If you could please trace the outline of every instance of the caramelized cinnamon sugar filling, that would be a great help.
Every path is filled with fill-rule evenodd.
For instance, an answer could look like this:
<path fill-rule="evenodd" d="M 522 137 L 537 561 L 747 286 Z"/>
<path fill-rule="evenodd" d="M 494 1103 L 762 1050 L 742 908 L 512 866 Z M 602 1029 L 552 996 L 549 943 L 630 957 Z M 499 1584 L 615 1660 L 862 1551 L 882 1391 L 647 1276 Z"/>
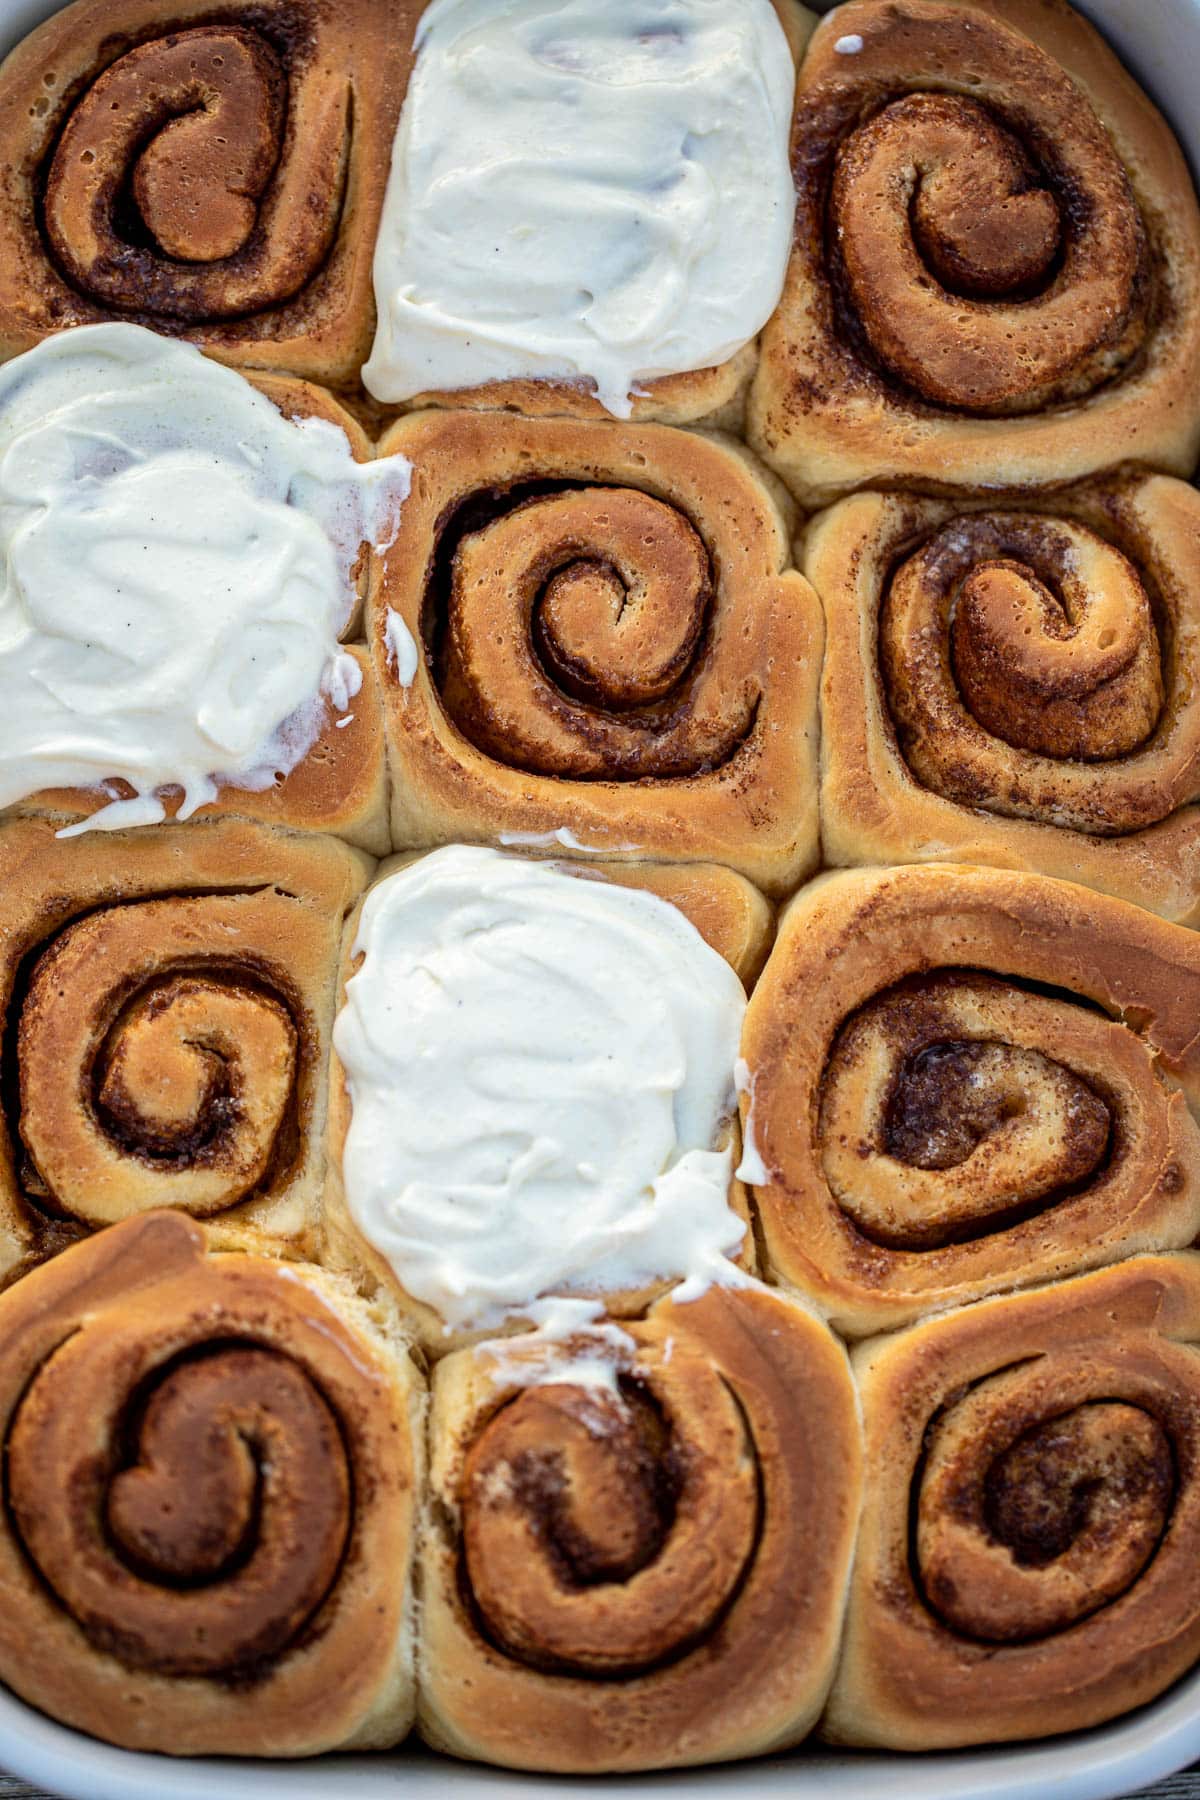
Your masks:
<path fill-rule="evenodd" d="M 233 21 L 216 21 L 136 42 L 109 42 L 110 61 L 64 96 L 64 114 L 42 176 L 40 221 L 47 254 L 79 295 L 159 325 L 185 326 L 257 313 L 293 298 L 322 270 L 336 237 L 342 213 L 351 136 L 350 82 L 332 82 L 297 131 L 296 90 L 309 76 L 314 53 L 314 16 L 307 0 L 286 10 L 236 9 Z"/>
<path fill-rule="evenodd" d="M 733 757 L 753 729 L 759 699 L 752 681 L 722 679 L 712 558 L 703 537 L 682 509 L 635 488 L 540 480 L 474 494 L 441 522 L 424 609 L 423 625 L 443 704 L 459 730 L 480 749 L 509 766 L 551 776 L 616 780 L 694 775 L 719 767 Z"/>
<path fill-rule="evenodd" d="M 634 1676 L 676 1660 L 712 1634 L 736 1597 L 759 1540 L 761 1504 L 756 1460 L 745 1417 L 727 1384 L 712 1369 L 702 1372 L 706 1418 L 688 1395 L 687 1416 L 675 1417 L 668 1366 L 649 1382 L 623 1377 L 616 1392 L 561 1383 L 525 1389 L 490 1416 L 468 1450 L 463 1474 L 460 1583 L 479 1627 L 508 1657 L 545 1672 L 618 1678 Z"/>
<path fill-rule="evenodd" d="M 984 1378 L 945 1406 L 928 1428 L 925 1454 L 915 1474 L 911 1499 L 912 1572 L 923 1601 L 950 1630 L 970 1639 L 997 1644 L 1031 1643 L 1067 1630 L 1129 1593 L 1150 1565 L 1171 1522 L 1178 1483 L 1170 1396 L 1151 1391 L 1135 1398 L 1088 1393 L 1088 1376 L 1054 1378 L 1036 1358 Z"/>
<path fill-rule="evenodd" d="M 880 616 L 880 659 L 886 697 L 902 755 L 921 785 L 962 804 L 1104 835 L 1136 830 L 1164 816 L 1163 780 L 1156 766 L 1140 781 L 1135 758 L 1170 734 L 1185 684 L 1176 678 L 1173 625 L 1154 585 L 1120 548 L 1076 521 L 1021 513 L 961 514 L 901 557 L 885 585 Z"/>
<path fill-rule="evenodd" d="M 1083 93 L 1039 47 L 987 16 L 944 5 L 889 15 L 887 70 L 874 79 L 828 80 L 805 95 L 794 142 L 799 240 L 825 276 L 829 331 L 854 351 L 861 377 L 892 386 L 926 407 L 980 416 L 1021 415 L 1088 396 L 1132 365 L 1154 320 L 1153 257 L 1140 211 L 1112 142 Z"/>
<path fill-rule="evenodd" d="M 1100 1030 L 1109 1022 L 1070 996 L 1039 993 L 1023 984 L 965 970 L 910 977 L 871 1000 L 845 1021 L 834 1042 L 820 1088 L 818 1125 L 825 1176 L 843 1214 L 869 1242 L 894 1250 L 929 1251 L 1001 1231 L 1078 1194 L 1120 1163 L 1123 1123 L 1118 1101 L 1101 1089 L 1092 1070 L 1084 1076 L 1052 1055 L 1069 1019 L 1075 1042 L 1093 1015 Z"/>
<path fill-rule="evenodd" d="M 93 1224 L 159 1205 L 179 1206 L 196 1216 L 210 1216 L 251 1197 L 271 1194 L 286 1185 L 299 1156 L 317 1054 L 315 1030 L 283 965 L 271 953 L 286 941 L 293 901 L 279 889 L 174 895 L 100 908 L 68 924 L 27 958 L 8 1013 L 5 1099 L 13 1139 L 25 1148 L 22 1188 L 38 1208 Z"/>

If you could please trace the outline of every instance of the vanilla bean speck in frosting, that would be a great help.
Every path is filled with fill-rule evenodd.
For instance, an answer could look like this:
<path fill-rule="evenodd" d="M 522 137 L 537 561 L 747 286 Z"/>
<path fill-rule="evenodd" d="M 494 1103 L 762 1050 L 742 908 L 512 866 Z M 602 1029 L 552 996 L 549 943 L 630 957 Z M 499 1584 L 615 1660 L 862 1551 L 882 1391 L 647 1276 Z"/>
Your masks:
<path fill-rule="evenodd" d="M 373 268 L 380 324 L 363 379 L 376 398 L 388 401 L 516 377 L 590 380 L 608 411 L 627 418 L 639 382 L 720 364 L 755 335 L 777 304 L 787 262 L 794 201 L 788 154 L 794 64 L 771 0 L 524 0 L 498 9 L 491 0 L 433 0 L 417 30 L 418 57 L 401 116 Z"/>
<path fill-rule="evenodd" d="M 363 1237 L 389 1261 L 411 1296 L 435 1309 L 449 1328 L 497 1326 L 544 1295 L 627 1290 L 664 1277 L 687 1277 L 686 1294 L 741 1277 L 727 1258 L 738 1253 L 745 1227 L 728 1203 L 732 1166 L 733 1070 L 746 998 L 736 974 L 676 908 L 652 895 L 480 847 L 450 846 L 381 881 L 366 898 L 354 947 L 361 960 L 334 1033 L 353 1107 L 342 1165 L 348 1208 Z"/>
<path fill-rule="evenodd" d="M 88 787 L 122 778 L 134 791 L 70 830 L 157 823 L 165 816 L 160 789 L 182 788 L 181 819 L 215 799 L 222 784 L 260 791 L 297 766 L 317 737 L 328 704 L 344 713 L 361 682 L 360 669 L 337 642 L 354 605 L 353 568 L 363 543 L 387 538 L 409 486 L 409 465 L 402 457 L 358 464 L 346 435 L 326 419 L 289 420 L 241 376 L 189 347 L 130 324 L 102 324 L 58 334 L 0 368 L 0 541 L 5 569 L 0 611 L 0 807 L 51 787 Z"/>

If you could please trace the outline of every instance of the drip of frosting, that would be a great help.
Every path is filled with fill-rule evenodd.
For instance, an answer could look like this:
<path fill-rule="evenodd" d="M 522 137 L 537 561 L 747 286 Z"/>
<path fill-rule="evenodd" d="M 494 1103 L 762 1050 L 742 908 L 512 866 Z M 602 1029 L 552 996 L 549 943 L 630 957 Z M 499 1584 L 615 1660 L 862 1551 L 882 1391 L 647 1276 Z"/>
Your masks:
<path fill-rule="evenodd" d="M 403 457 L 357 464 L 345 433 L 323 419 L 288 420 L 244 378 L 185 344 L 115 322 L 59 333 L 0 368 L 0 539 L 5 563 L 0 618 L 0 806 L 50 787 L 92 787 L 122 779 L 134 797 L 116 800 L 70 831 L 160 822 L 164 788 L 182 789 L 181 819 L 216 799 L 221 784 L 262 790 L 297 765 L 316 739 L 329 707 L 344 713 L 362 682 L 359 667 L 337 642 L 354 606 L 353 567 L 364 541 L 384 542 L 408 490 L 410 469 Z"/>
<path fill-rule="evenodd" d="M 348 1208 L 365 1238 L 390 1262 L 410 1294 L 434 1308 L 448 1327 L 496 1327 L 548 1295 L 613 1292 L 681 1276 L 696 1293 L 713 1280 L 730 1281 L 745 1226 L 727 1204 L 733 1155 L 726 1139 L 745 996 L 736 975 L 677 909 L 655 896 L 485 848 L 454 846 L 433 853 L 382 882 L 366 898 L 354 950 L 363 963 L 351 980 L 334 1035 L 353 1106 L 343 1163 Z"/>
<path fill-rule="evenodd" d="M 788 156 L 794 73 L 786 38 L 769 0 L 524 0 L 498 8 L 492 0 L 432 0 L 417 31 L 418 55 L 398 129 L 373 268 L 380 324 L 363 379 L 374 396 L 387 401 L 514 377 L 590 380 L 610 413 L 629 416 L 630 394 L 648 379 L 721 364 L 757 333 L 779 301 L 790 245 L 795 199 Z"/>

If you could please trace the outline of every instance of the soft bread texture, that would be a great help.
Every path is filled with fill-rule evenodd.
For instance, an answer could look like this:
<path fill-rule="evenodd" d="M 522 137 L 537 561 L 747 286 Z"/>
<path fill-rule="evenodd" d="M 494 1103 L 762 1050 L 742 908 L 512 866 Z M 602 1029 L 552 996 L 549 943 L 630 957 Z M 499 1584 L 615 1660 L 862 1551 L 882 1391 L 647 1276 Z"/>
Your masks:
<path fill-rule="evenodd" d="M 291 835 L 230 820 L 58 840 L 51 821 L 29 819 L 0 825 L 0 889 L 4 893 L 2 981 L 10 1103 L 0 1161 L 0 1188 L 10 1256 L 157 1206 L 174 1205 L 203 1217 L 231 1219 L 272 1241 L 312 1251 L 323 1179 L 329 1037 L 342 926 L 370 874 L 369 860 L 332 839 Z"/>
<path fill-rule="evenodd" d="M 822 1733 L 838 1742 L 917 1750 L 1001 1742 L 1088 1728 L 1158 1696 L 1193 1663 L 1200 1649 L 1200 1595 L 1194 1577 L 1200 1521 L 1196 1466 L 1200 1405 L 1200 1257 L 1187 1254 L 1141 1258 L 1040 1291 L 996 1299 L 859 1346 L 852 1358 L 865 1412 L 866 1492 L 840 1666 Z"/>
<path fill-rule="evenodd" d="M 412 59 L 412 38 L 424 0 L 270 0 L 240 7 L 185 0 L 165 14 L 160 0 L 74 0 L 24 39 L 0 67 L 0 159 L 7 172 L 0 200 L 0 354 L 14 354 L 64 326 L 120 317 L 192 339 L 226 362 L 305 375 L 333 386 L 356 381 L 373 335 L 372 251 L 388 173 L 391 142 Z M 111 196 L 130 182 L 139 230 L 130 232 Z"/>
<path fill-rule="evenodd" d="M 773 925 L 771 909 L 753 886 L 732 871 L 715 865 L 585 864 L 563 862 L 556 865 L 577 879 L 609 881 L 651 893 L 677 907 L 749 988 L 766 960 Z M 344 1069 L 335 1049 L 330 1050 L 327 1172 L 322 1210 L 323 1263 L 346 1273 L 368 1292 L 386 1292 L 403 1313 L 414 1336 L 427 1356 L 438 1357 L 493 1333 L 449 1328 L 434 1309 L 404 1290 L 403 1275 L 363 1237 L 349 1210 L 343 1177 L 343 1152 L 354 1109 Z M 638 1290 L 597 1292 L 607 1312 L 615 1316 L 635 1316 L 671 1283 L 664 1281 Z M 750 1272 L 757 1266 L 746 1188 L 734 1179 L 729 1194 L 729 1207 L 746 1221 L 747 1228 L 736 1262 Z M 359 964 L 353 952 L 362 910 L 361 899 L 348 919 L 343 935 L 339 995 Z M 373 886 L 387 880 L 417 859 L 410 855 L 393 857 L 379 866 Z M 736 1158 L 739 1141 L 736 1120 L 730 1126 Z"/>
<path fill-rule="evenodd" d="M 1184 1247 L 1200 1229 L 1200 1129 L 1188 1108 L 1200 1104 L 1200 937 L 1124 903 L 1063 882 L 1010 872 L 937 865 L 825 875 L 793 900 L 748 1010 L 741 1052 L 748 1068 L 743 1120 L 768 1174 L 754 1194 L 769 1275 L 814 1297 L 840 1331 L 858 1337 L 996 1291 L 1048 1281 L 1140 1251 Z"/>
<path fill-rule="evenodd" d="M 824 857 L 833 866 L 950 859 L 1038 871 L 1096 887 L 1189 925 L 1200 919 L 1200 497 L 1190 485 L 1162 475 L 1091 481 L 1052 496 L 953 502 L 874 492 L 851 497 L 809 522 L 799 561 L 822 600 L 827 628 L 822 684 L 821 802 Z"/>
<path fill-rule="evenodd" d="M 384 1747 L 404 1737 L 414 1712 L 411 1569 L 415 1502 L 423 1470 L 423 1387 L 402 1335 L 379 1309 L 373 1315 L 343 1283 L 314 1267 L 209 1247 L 201 1227 L 177 1214 L 156 1212 L 117 1225 L 32 1273 L 0 1301 L 0 1411 L 11 1490 L 0 1538 L 6 1604 L 0 1630 L 0 1671 L 21 1697 L 73 1726 L 118 1745 L 181 1754 L 303 1755 L 336 1748 Z"/>
<path fill-rule="evenodd" d="M 767 327 L 747 414 L 748 437 L 806 505 L 821 505 L 851 488 L 895 483 L 933 490 L 1053 485 L 1130 461 L 1190 476 L 1200 444 L 1200 215 L 1185 162 L 1166 123 L 1085 19 L 1058 0 L 851 0 L 817 27 L 798 78 L 793 146 L 798 202 L 795 242 L 781 305 Z M 858 37 L 862 48 L 848 55 L 837 44 Z"/>
<path fill-rule="evenodd" d="M 327 700 L 320 735 L 292 772 L 261 792 L 225 785 L 214 803 L 201 809 L 201 817 L 241 817 L 288 829 L 330 833 L 376 856 L 389 851 L 389 797 L 382 698 L 375 670 L 361 640 L 365 608 L 377 575 L 378 558 L 370 546 L 364 545 L 355 567 L 355 598 L 342 634 L 363 678 L 346 714 L 338 714 Z M 370 461 L 373 447 L 363 428 L 333 396 L 311 383 L 282 375 L 250 375 L 252 382 L 288 419 L 320 418 L 344 431 L 357 462 Z M 115 798 L 127 798 L 132 791 L 124 781 L 114 780 L 93 788 L 40 790 L 9 809 L 9 815 L 49 815 L 62 822 L 91 816 Z M 183 794 L 169 790 L 161 796 L 169 819 L 175 817 Z"/>
<path fill-rule="evenodd" d="M 437 1365 L 431 1417 L 431 1503 L 423 1524 L 419 1723 L 426 1740 L 455 1754 L 532 1770 L 580 1773 L 684 1766 L 778 1750 L 806 1735 L 822 1705 L 835 1652 L 859 1497 L 860 1427 L 843 1348 L 815 1319 L 781 1296 L 756 1287 L 709 1290 L 693 1302 L 658 1301 L 645 1321 L 628 1326 L 635 1359 L 617 1394 L 572 1384 L 570 1368 L 548 1370 L 549 1385 L 521 1386 L 519 1339 L 500 1364 L 485 1351 L 464 1351 Z M 604 1571 L 589 1585 L 590 1559 Z"/>
<path fill-rule="evenodd" d="M 398 849 L 455 841 L 534 842 L 568 826 L 576 844 L 605 855 L 724 861 L 772 893 L 794 886 L 816 861 L 815 708 L 821 645 L 819 610 L 809 585 L 789 566 L 790 507 L 779 486 L 733 441 L 665 428 L 429 411 L 403 419 L 383 436 L 381 452 L 401 452 L 414 462 L 413 486 L 368 605 L 368 641 L 383 690 L 393 787 L 392 835 Z M 417 669 L 405 683 L 389 636 L 394 613 L 417 649 Z"/>

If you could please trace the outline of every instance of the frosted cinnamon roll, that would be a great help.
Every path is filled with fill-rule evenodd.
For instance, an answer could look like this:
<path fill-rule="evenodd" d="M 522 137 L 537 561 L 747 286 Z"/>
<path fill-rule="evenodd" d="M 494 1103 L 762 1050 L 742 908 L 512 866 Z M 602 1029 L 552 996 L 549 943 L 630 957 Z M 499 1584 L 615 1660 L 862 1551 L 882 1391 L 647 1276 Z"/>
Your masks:
<path fill-rule="evenodd" d="M 423 0 L 264 0 L 255 4 L 216 5 L 210 0 L 74 0 L 30 34 L 0 66 L 0 159 L 9 173 L 0 205 L 0 354 L 13 354 L 62 327 L 119 318 L 190 338 L 236 364 L 291 372 L 336 385 L 356 379 L 373 332 L 371 253 L 386 182 L 388 150 L 411 62 L 411 42 Z"/>
<path fill-rule="evenodd" d="M 582 868 L 456 845 L 396 866 L 386 864 L 346 929 L 344 1003 L 335 1026 L 329 1188 L 324 1214 L 329 1259 L 367 1274 L 397 1297 L 432 1353 L 520 1324 L 552 1328 L 597 1311 L 635 1313 L 672 1281 L 737 1281 L 754 1256 L 737 1169 L 734 1075 L 746 994 L 733 961 L 748 973 L 761 961 L 769 916 L 760 895 L 730 871 L 696 865 L 686 877 L 671 869 Z"/>
<path fill-rule="evenodd" d="M 852 1358 L 863 1406 L 866 1441 L 866 1495 L 840 1664 L 822 1732 L 837 1742 L 922 1750 L 1035 1737 L 1088 1728 L 1156 1698 L 1200 1657 L 1198 1418 L 1200 1414 L 1200 1257 L 1144 1257 L 1034 1293 L 996 1299 L 858 1347 Z"/>
<path fill-rule="evenodd" d="M 827 650 L 822 679 L 822 826 L 825 857 L 834 865 L 947 858 L 1023 867 L 1086 883 L 1190 924 L 1200 917 L 1200 503 L 1193 487 L 1168 477 L 1142 476 L 1083 484 L 1041 502 L 953 503 L 882 494 L 854 495 L 810 523 L 802 561 L 825 609 Z"/>
<path fill-rule="evenodd" d="M 341 642 L 356 633 L 374 548 L 393 534 L 410 476 L 402 459 L 371 460 L 366 437 L 329 397 L 303 383 L 263 376 L 261 390 L 196 351 L 131 325 L 111 324 L 61 333 L 0 368 L 0 538 L 7 580 L 0 606 L 0 675 L 7 701 L 0 719 L 0 807 L 83 814 L 74 831 L 154 823 L 216 805 L 283 824 L 335 832 L 375 852 L 388 848 L 386 777 L 379 703 L 365 656 Z"/>
<path fill-rule="evenodd" d="M 800 72 L 792 144 L 798 213 L 783 301 L 767 329 L 748 411 L 750 440 L 808 505 L 870 483 L 982 489 L 1061 483 L 1127 461 L 1190 476 L 1200 442 L 1200 215 L 1186 165 L 1167 125 L 1087 23 L 1061 0 L 853 0 L 818 27 Z"/>
<path fill-rule="evenodd" d="M 854 1336 L 903 1323 L 926 1311 L 1089 1269 L 1135 1252 L 1189 1245 L 1200 1230 L 1200 1131 L 1189 1109 L 1200 1101 L 1200 939 L 1133 906 L 1069 884 L 1028 875 L 949 865 L 823 876 L 792 902 L 747 1012 L 740 1073 L 747 1159 L 769 1272 L 816 1298 L 838 1328 Z"/>
<path fill-rule="evenodd" d="M 582 1773 L 680 1766 L 777 1750 L 803 1738 L 821 1709 L 837 1646 L 846 1577 L 858 1511 L 860 1450 L 857 1405 L 841 1346 L 814 1318 L 764 1287 L 731 1291 L 713 1287 L 691 1303 L 661 1299 L 644 1322 L 629 1324 L 607 1362 L 575 1363 L 571 1346 L 462 1351 L 437 1366 L 431 1419 L 431 1503 L 423 1531 L 420 1729 L 428 1741 L 455 1754 L 527 1769 Z"/>
<path fill-rule="evenodd" d="M 21 1697 L 62 1722 L 121 1746 L 181 1754 L 284 1756 L 393 1744 L 406 1734 L 413 1710 L 410 1573 L 415 1495 L 421 1475 L 421 1386 L 404 1339 L 384 1312 L 364 1306 L 349 1287 L 314 1267 L 212 1248 L 195 1222 L 155 1212 L 113 1227 L 38 1269 L 0 1299 L 0 1428 L 4 1439 L 7 1503 L 0 1531 L 0 1572 L 7 1601 L 0 1627 L 0 1675 Z"/>
<path fill-rule="evenodd" d="M 585 0 L 532 0 L 516 11 L 481 0 L 435 0 L 420 19 L 416 59 L 399 126 L 374 258 L 378 327 L 363 383 L 379 401 L 510 407 L 529 413 L 739 422 L 758 332 L 778 301 L 788 254 L 793 197 L 787 147 L 796 56 L 813 22 L 796 0 L 677 0 L 668 12 L 646 9 L 634 0 L 611 0 L 599 11 Z"/>
<path fill-rule="evenodd" d="M 0 888 L 3 898 L 4 1129 L 0 1150 L 0 1192 L 28 1241 L 52 1248 L 66 1236 L 164 1206 L 249 1229 L 309 1250 L 315 1246 L 316 1212 L 323 1176 L 328 1052 L 340 938 L 345 918 L 365 884 L 369 863 L 332 839 L 295 837 L 232 821 L 60 840 L 48 820 L 19 820 L 0 826 Z"/>
<path fill-rule="evenodd" d="M 726 862 L 772 892 L 792 887 L 816 862 L 815 698 L 820 650 L 819 609 L 809 587 L 789 566 L 790 507 L 782 491 L 735 443 L 657 426 L 609 426 L 583 421 L 519 420 L 507 415 L 427 412 L 400 420 L 381 440 L 381 451 L 410 458 L 418 471 L 368 611 L 368 639 L 384 691 L 393 782 L 392 833 L 397 848 L 478 839 L 586 852 Z"/>

